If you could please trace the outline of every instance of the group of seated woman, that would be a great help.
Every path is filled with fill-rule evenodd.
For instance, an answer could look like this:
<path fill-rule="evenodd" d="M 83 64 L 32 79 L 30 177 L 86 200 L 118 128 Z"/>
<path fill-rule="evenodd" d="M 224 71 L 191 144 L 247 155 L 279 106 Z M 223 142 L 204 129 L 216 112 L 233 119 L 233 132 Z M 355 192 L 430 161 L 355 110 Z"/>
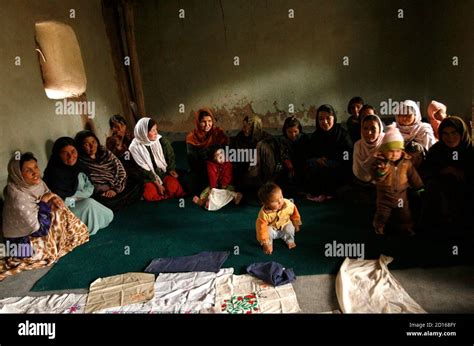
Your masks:
<path fill-rule="evenodd" d="M 195 129 L 186 136 L 188 171 L 177 171 L 174 151 L 170 142 L 158 133 L 158 125 L 152 118 L 140 118 L 131 134 L 123 117 L 116 115 L 110 119 L 110 134 L 104 147 L 92 131 L 79 131 L 74 138 L 62 137 L 56 140 L 43 179 L 35 157 L 31 152 L 13 156 L 8 165 L 8 184 L 4 191 L 3 236 L 9 243 L 26 244 L 30 250 L 28 254 L 7 257 L 0 261 L 0 280 L 17 272 L 49 265 L 78 246 L 88 241 L 89 237 L 112 222 L 115 212 L 139 200 L 156 201 L 196 194 L 206 191 L 205 198 L 209 198 L 213 188 L 226 190 L 226 203 L 233 199 L 238 204 L 242 195 L 234 191 L 255 191 L 257 187 L 268 181 L 276 182 L 290 195 L 301 195 L 320 203 L 337 196 L 342 187 L 347 187 L 358 196 L 366 195 L 375 204 L 375 185 L 372 166 L 383 139 L 385 125 L 372 106 L 365 104 L 359 96 L 349 101 L 348 110 L 351 114 L 345 126 L 337 122 L 336 110 L 326 103 L 316 110 L 315 131 L 310 135 L 305 134 L 299 120 L 292 115 L 286 119 L 279 137 L 264 131 L 261 117 L 254 115 L 244 117 L 241 131 L 231 139 L 217 124 L 213 112 L 205 108 L 196 112 Z M 470 212 L 474 170 L 474 158 L 470 132 L 464 121 L 459 117 L 446 115 L 446 107 L 434 101 L 427 110 L 431 125 L 422 121 L 420 110 L 415 102 L 406 100 L 395 118 L 397 126 L 404 139 L 404 148 L 413 158 L 413 165 L 420 173 L 426 188 L 426 197 L 421 216 L 426 226 L 466 219 Z M 216 156 L 216 150 L 225 148 L 239 150 L 253 150 L 256 154 L 256 162 L 239 161 L 224 165 L 222 154 Z M 214 203 L 213 211 L 222 206 Z M 195 197 L 195 202 L 202 202 L 202 198 Z"/>

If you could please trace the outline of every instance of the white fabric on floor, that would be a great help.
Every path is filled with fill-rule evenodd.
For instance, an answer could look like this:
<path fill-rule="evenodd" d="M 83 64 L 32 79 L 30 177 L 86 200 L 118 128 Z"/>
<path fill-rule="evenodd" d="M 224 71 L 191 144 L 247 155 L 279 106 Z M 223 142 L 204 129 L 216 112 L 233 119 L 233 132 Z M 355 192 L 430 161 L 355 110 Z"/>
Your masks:
<path fill-rule="evenodd" d="M 95 313 L 213 313 L 250 313 L 294 313 L 300 310 L 292 284 L 275 287 L 249 275 L 233 275 L 233 268 L 225 268 L 216 273 L 209 272 L 165 273 L 159 275 L 154 284 L 154 294 L 153 298 L 145 302 L 107 308 L 95 311 Z M 0 299 L 0 313 L 84 313 L 88 294 L 64 294 L 35 297 L 15 297 Z M 222 310 L 222 305 L 227 299 L 232 301 L 228 309 Z"/>
<path fill-rule="evenodd" d="M 243 275 L 231 275 L 223 276 L 217 281 L 215 306 L 208 312 L 217 313 L 296 313 L 301 311 L 293 287 L 291 283 L 275 287 L 265 282 L 250 275 L 247 274 Z"/>
<path fill-rule="evenodd" d="M 55 294 L 53 295 L 34 297 L 29 296 L 21 297 L 15 297 L 5 298 L 0 300 L 0 313 L 17 313 L 21 314 L 32 313 L 52 313 L 56 314 L 69 313 L 84 313 L 87 298 L 87 294 L 65 294 L 59 295 Z"/>
<path fill-rule="evenodd" d="M 155 283 L 155 295 L 150 301 L 140 304 L 134 304 L 122 307 L 101 310 L 100 313 L 199 313 L 200 311 L 209 309 L 214 305 L 216 290 L 216 280 L 223 276 L 231 276 L 233 273 L 233 268 L 224 268 L 217 273 L 209 272 L 167 273 L 163 273 L 158 276 Z"/>
<path fill-rule="evenodd" d="M 86 307 L 86 313 L 90 313 L 102 310 L 108 308 L 113 308 L 146 302 L 153 298 L 154 294 L 154 286 L 155 278 L 154 274 L 144 273 L 127 273 L 123 274 L 97 279 L 90 286 Z"/>
<path fill-rule="evenodd" d="M 220 189 L 212 188 L 209 195 L 208 200 L 209 198 L 209 203 L 208 210 L 211 211 L 216 211 L 220 209 L 232 201 L 236 195 L 236 192 L 231 191 L 224 189 Z"/>
<path fill-rule="evenodd" d="M 343 313 L 425 313 L 422 307 L 413 300 L 389 271 L 387 265 L 392 262 L 393 258 L 387 256 L 381 255 L 378 260 L 363 260 L 346 258 L 340 269 L 336 279 L 336 293 L 340 307 Z"/>

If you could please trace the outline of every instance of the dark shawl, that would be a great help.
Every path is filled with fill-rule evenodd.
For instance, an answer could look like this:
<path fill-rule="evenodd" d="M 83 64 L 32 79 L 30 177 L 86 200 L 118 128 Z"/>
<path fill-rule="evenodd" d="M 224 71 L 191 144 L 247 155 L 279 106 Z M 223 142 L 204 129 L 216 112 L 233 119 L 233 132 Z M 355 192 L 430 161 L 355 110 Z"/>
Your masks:
<path fill-rule="evenodd" d="M 81 172 L 85 172 L 85 169 L 80 167 L 78 160 L 74 166 L 69 166 L 63 163 L 59 155 L 61 150 L 65 147 L 70 145 L 78 149 L 75 141 L 69 137 L 61 137 L 55 141 L 52 151 L 52 155 L 44 172 L 44 180 L 49 188 L 63 199 L 74 195 L 78 186 L 78 174 Z"/>

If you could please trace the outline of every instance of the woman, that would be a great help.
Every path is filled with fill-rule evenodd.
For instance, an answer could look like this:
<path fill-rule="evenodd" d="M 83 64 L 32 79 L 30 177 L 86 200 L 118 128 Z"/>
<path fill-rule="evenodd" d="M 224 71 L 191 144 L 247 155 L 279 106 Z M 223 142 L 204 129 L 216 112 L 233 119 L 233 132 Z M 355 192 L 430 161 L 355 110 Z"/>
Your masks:
<path fill-rule="evenodd" d="M 255 151 L 255 162 L 242 162 L 234 163 L 234 171 L 235 183 L 240 189 L 245 190 L 254 189 L 264 183 L 276 179 L 281 170 L 280 150 L 276 139 L 271 135 L 263 130 L 262 119 L 257 115 L 253 115 L 244 117 L 242 130 L 231 140 L 231 148 L 248 152 Z"/>
<path fill-rule="evenodd" d="M 326 104 L 321 106 L 317 109 L 316 120 L 316 130 L 312 135 L 310 141 L 310 153 L 308 163 L 310 170 L 310 176 L 312 183 L 311 192 L 317 196 L 308 196 L 318 202 L 321 202 L 334 196 L 338 187 L 344 185 L 350 178 L 353 147 L 351 139 L 348 133 L 341 125 L 337 123 L 337 118 L 335 110 L 331 105 Z"/>
<path fill-rule="evenodd" d="M 87 171 L 90 179 L 94 185 L 94 190 L 93 198 L 102 204 L 115 211 L 140 199 L 143 193 L 143 184 L 133 184 L 127 180 L 127 174 L 121 162 L 112 152 L 100 145 L 98 138 L 94 133 L 85 130 L 78 133 L 75 138 L 79 152 L 79 163 L 80 167 Z"/>
<path fill-rule="evenodd" d="M 96 234 L 98 230 L 107 227 L 113 219 L 113 211 L 91 198 L 94 191 L 94 186 L 89 179 L 86 174 L 78 165 L 78 153 L 75 141 L 71 138 L 67 137 L 61 137 L 54 143 L 51 156 L 44 174 L 44 180 L 50 189 L 64 200 L 66 204 L 79 219 L 86 224 L 91 235 Z"/>
<path fill-rule="evenodd" d="M 178 178 L 178 174 L 176 171 L 175 156 L 174 151 L 169 141 L 159 134 L 157 124 L 153 119 L 145 117 L 139 120 L 135 127 L 134 131 L 135 137 L 130 146 L 130 151 L 134 159 L 147 176 L 144 197 L 148 201 L 156 201 L 169 198 L 179 198 L 185 195 Z"/>
<path fill-rule="evenodd" d="M 302 187 L 307 169 L 306 163 L 309 144 L 309 138 L 303 131 L 301 123 L 296 117 L 292 116 L 287 118 L 284 123 L 282 130 L 283 134 L 279 142 L 281 159 L 285 170 L 285 173 L 282 178 L 282 185 L 285 186 L 291 185 L 292 186 Z"/>
<path fill-rule="evenodd" d="M 422 122 L 421 114 L 418 105 L 413 101 L 407 100 L 402 102 L 400 108 L 399 113 L 396 117 L 396 122 L 405 142 L 405 150 L 412 158 L 415 168 L 419 168 L 425 157 L 427 152 L 436 141 L 432 127 L 427 123 Z"/>
<path fill-rule="evenodd" d="M 13 256 L 0 260 L 0 281 L 7 277 L 25 270 L 30 270 L 50 265 L 75 248 L 89 240 L 89 233 L 86 225 L 79 220 L 64 204 L 60 197 L 50 192 L 47 186 L 41 178 L 40 171 L 37 164 L 37 160 L 32 153 L 24 153 L 19 157 L 13 156 L 8 165 L 8 182 L 4 191 L 5 201 L 3 212 L 3 237 L 10 243 L 8 249 L 14 245 L 23 250 Z"/>
<path fill-rule="evenodd" d="M 452 226 L 457 225 L 461 229 L 463 224 L 467 225 L 470 215 L 472 215 L 474 174 L 474 153 L 469 129 L 465 122 L 459 117 L 453 116 L 444 119 L 440 124 L 438 130 L 439 141 L 431 147 L 421 169 L 421 173 L 427 187 L 421 227 L 430 229 L 434 226 Z"/>
<path fill-rule="evenodd" d="M 189 133 L 186 138 L 188 163 L 192 181 L 191 186 L 192 192 L 197 193 L 203 190 L 207 185 L 207 174 L 206 161 L 209 157 L 209 150 L 214 146 L 219 145 L 223 146 L 227 145 L 229 141 L 228 137 L 221 128 L 215 126 L 215 119 L 211 110 L 207 108 L 202 108 L 196 112 L 195 123 L 195 129 Z"/>

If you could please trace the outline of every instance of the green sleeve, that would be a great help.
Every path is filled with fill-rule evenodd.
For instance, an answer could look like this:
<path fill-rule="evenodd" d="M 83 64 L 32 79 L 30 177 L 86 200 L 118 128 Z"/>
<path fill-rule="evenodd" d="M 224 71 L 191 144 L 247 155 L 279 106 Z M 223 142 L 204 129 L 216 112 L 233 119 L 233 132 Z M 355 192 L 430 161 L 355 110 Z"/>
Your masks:
<path fill-rule="evenodd" d="M 167 172 L 171 171 L 176 170 L 176 163 L 174 150 L 171 144 L 166 138 L 162 137 L 160 140 L 167 165 Z"/>

